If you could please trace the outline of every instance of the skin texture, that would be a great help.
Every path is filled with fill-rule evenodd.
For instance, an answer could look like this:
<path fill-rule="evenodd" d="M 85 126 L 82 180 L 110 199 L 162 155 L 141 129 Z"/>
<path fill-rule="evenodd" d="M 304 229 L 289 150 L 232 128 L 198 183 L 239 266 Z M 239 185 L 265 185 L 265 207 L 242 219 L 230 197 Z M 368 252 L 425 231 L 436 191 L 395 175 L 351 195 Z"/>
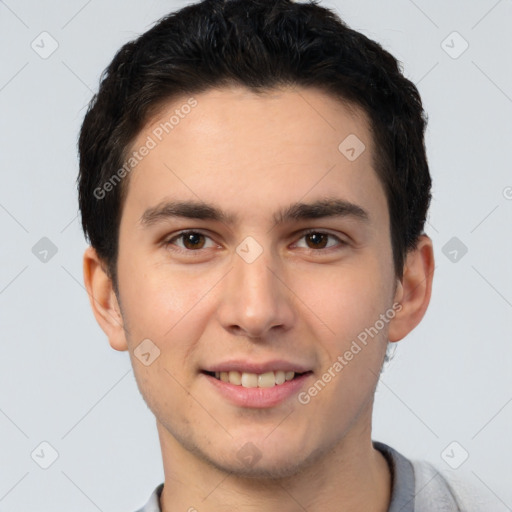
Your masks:
<path fill-rule="evenodd" d="M 94 314 L 115 350 L 129 350 L 138 387 L 156 418 L 165 472 L 165 483 L 161 501 L 163 512 L 190 509 L 217 511 L 239 510 L 294 511 L 305 507 L 309 512 L 335 510 L 387 511 L 389 505 L 391 480 L 387 463 L 371 443 L 371 420 L 374 394 L 388 341 L 396 342 L 408 334 L 422 319 L 430 298 L 434 263 L 431 239 L 422 234 L 415 251 L 408 253 L 402 282 L 394 275 L 388 211 L 384 191 L 373 167 L 373 144 L 365 114 L 315 89 L 281 89 L 259 96 L 241 87 L 225 87 L 196 95 L 197 105 L 132 171 L 120 226 L 118 270 L 119 298 L 114 294 L 111 281 L 92 247 L 84 254 L 84 277 Z M 270 408 L 237 407 L 222 396 L 200 371 L 212 364 L 236 358 L 258 362 L 280 359 L 303 365 L 313 371 L 300 391 L 307 391 L 366 328 L 373 327 L 381 314 L 393 310 L 393 303 L 400 303 L 400 310 L 306 406 L 294 396 Z M 368 212 L 367 222 L 352 216 L 312 219 L 275 224 L 273 214 L 295 202 L 306 202 L 335 197 L 356 204 Z M 169 200 L 204 201 L 238 217 L 234 223 L 173 217 L 145 225 L 140 220 L 146 210 Z M 140 133 L 132 149 L 141 147 L 156 127 L 189 98 L 171 101 Z M 356 134 L 367 148 L 352 162 L 337 147 L 349 134 Z M 263 252 L 250 264 L 236 253 L 237 246 L 249 235 L 259 244 Z M 143 339 L 151 339 L 161 354 L 147 367 L 133 353 Z M 262 456 L 255 464 L 244 463 L 236 454 L 250 441 Z M 199 230 L 199 250 L 180 237 L 164 244 L 184 229 Z M 334 236 L 312 240 L 303 231 L 311 228 Z"/>

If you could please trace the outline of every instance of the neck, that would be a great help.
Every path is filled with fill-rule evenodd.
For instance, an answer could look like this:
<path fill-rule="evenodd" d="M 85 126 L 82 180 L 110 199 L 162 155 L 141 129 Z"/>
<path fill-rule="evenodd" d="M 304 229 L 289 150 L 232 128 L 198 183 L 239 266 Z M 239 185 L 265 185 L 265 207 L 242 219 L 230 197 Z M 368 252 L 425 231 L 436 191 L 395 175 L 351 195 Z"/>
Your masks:
<path fill-rule="evenodd" d="M 379 451 L 373 448 L 369 428 L 364 435 L 360 432 L 346 437 L 327 453 L 318 455 L 315 461 L 291 476 L 279 479 L 249 478 L 222 471 L 201 458 L 184 449 L 164 427 L 157 422 L 164 462 L 165 483 L 160 500 L 162 512 L 191 511 L 225 512 L 235 510 L 243 512 L 258 509 L 270 512 L 295 512 L 301 509 L 311 512 L 326 512 L 339 510 L 388 512 L 391 493 L 391 476 L 387 461 Z"/>

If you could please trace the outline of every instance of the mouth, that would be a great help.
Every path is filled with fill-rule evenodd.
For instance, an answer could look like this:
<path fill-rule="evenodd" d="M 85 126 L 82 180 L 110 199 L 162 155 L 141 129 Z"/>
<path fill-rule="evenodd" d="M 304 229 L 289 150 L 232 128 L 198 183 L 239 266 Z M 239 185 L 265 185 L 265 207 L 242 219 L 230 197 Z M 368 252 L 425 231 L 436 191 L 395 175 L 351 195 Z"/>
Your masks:
<path fill-rule="evenodd" d="M 282 370 L 270 371 L 263 373 L 254 373 L 235 371 L 237 370 L 216 372 L 203 370 L 202 373 L 223 382 L 242 387 L 249 388 L 268 388 L 281 386 L 287 382 L 297 379 L 305 375 L 313 373 L 311 371 L 302 372 L 286 371 Z"/>

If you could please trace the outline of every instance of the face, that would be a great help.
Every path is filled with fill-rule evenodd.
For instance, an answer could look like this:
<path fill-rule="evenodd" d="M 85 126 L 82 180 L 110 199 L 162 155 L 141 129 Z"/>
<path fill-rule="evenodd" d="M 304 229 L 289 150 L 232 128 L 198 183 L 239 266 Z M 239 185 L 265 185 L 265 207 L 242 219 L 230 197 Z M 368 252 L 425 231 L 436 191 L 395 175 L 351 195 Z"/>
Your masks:
<path fill-rule="evenodd" d="M 387 344 L 387 331 L 394 315 L 395 285 L 388 212 L 384 190 L 373 167 L 374 148 L 365 115 L 315 89 L 285 89 L 258 96 L 243 88 L 223 88 L 196 95 L 194 108 L 182 108 L 189 98 L 172 102 L 143 129 L 131 150 L 155 143 L 132 171 L 120 226 L 118 267 L 119 295 L 125 338 L 140 391 L 157 420 L 160 438 L 168 446 L 227 471 L 248 475 L 290 475 L 344 443 L 356 438 L 369 429 L 373 396 Z M 168 134 L 161 127 L 177 110 L 182 113 Z"/>

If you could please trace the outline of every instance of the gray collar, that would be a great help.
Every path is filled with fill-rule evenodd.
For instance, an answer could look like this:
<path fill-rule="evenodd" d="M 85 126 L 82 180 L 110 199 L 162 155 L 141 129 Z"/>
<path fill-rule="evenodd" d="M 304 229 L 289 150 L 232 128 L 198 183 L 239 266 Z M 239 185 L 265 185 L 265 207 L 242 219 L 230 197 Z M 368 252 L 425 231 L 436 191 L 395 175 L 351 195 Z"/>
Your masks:
<path fill-rule="evenodd" d="M 415 492 L 415 483 L 414 470 L 410 461 L 394 449 L 387 445 L 377 441 L 373 441 L 373 446 L 382 453 L 388 462 L 392 476 L 392 489 L 390 506 L 387 512 L 414 512 Z"/>

